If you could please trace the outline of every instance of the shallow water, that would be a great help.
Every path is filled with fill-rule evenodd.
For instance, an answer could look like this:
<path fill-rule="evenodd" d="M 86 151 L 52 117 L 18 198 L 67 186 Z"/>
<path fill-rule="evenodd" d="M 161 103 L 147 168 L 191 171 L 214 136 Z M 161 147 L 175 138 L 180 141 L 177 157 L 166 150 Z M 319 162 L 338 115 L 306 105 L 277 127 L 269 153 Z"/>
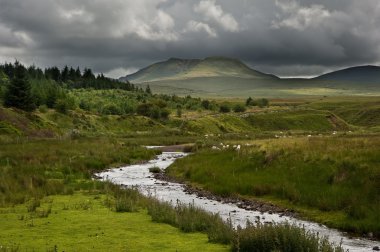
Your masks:
<path fill-rule="evenodd" d="M 380 242 L 366 239 L 350 238 L 341 232 L 316 223 L 299 220 L 295 218 L 285 216 L 281 216 L 277 214 L 259 213 L 261 212 L 242 209 L 231 203 L 225 203 L 198 197 L 194 194 L 185 194 L 183 185 L 178 183 L 170 183 L 155 179 L 148 169 L 154 167 L 165 169 L 173 163 L 178 158 L 186 156 L 188 154 L 177 152 L 163 152 L 163 153 L 147 163 L 138 165 L 132 165 L 120 168 L 112 169 L 96 174 L 103 180 L 108 180 L 116 184 L 133 187 L 137 187 L 140 192 L 146 195 L 151 195 L 163 201 L 167 201 L 175 204 L 178 200 L 183 203 L 189 204 L 193 204 L 213 213 L 218 213 L 225 220 L 230 217 L 234 226 L 245 226 L 247 219 L 253 223 L 258 220 L 262 222 L 273 222 L 278 223 L 287 222 L 296 224 L 303 227 L 307 230 L 314 232 L 318 232 L 320 236 L 327 236 L 330 241 L 338 244 L 342 242 L 342 246 L 350 251 L 372 251 L 373 246 L 380 246 Z"/>

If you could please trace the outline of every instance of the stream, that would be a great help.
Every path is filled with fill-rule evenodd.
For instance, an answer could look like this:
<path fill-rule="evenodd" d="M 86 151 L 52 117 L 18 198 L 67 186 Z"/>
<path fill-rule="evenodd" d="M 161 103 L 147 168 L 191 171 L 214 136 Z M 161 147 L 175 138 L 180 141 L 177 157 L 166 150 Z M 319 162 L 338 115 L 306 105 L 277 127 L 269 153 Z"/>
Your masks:
<path fill-rule="evenodd" d="M 288 222 L 303 227 L 307 230 L 315 233 L 319 232 L 319 236 L 324 236 L 328 237 L 329 241 L 338 244 L 342 243 L 343 248 L 351 252 L 362 251 L 373 251 L 373 247 L 380 247 L 380 242 L 362 238 L 351 238 L 346 234 L 337 230 L 329 228 L 323 225 L 294 218 L 273 213 L 262 213 L 258 211 L 247 210 L 240 208 L 235 204 L 216 201 L 205 198 L 201 198 L 194 194 L 189 194 L 185 192 L 182 184 L 163 181 L 155 179 L 152 173 L 148 172 L 150 167 L 158 167 L 164 170 L 169 166 L 177 159 L 186 156 L 186 153 L 178 152 L 163 152 L 154 159 L 144 164 L 132 165 L 119 168 L 110 169 L 95 175 L 103 180 L 107 180 L 119 185 L 138 188 L 141 193 L 148 196 L 153 196 L 160 200 L 175 203 L 179 201 L 186 204 L 193 204 L 206 210 L 213 213 L 218 213 L 225 221 L 229 217 L 235 227 L 239 225 L 244 227 L 248 219 L 253 223 L 258 220 L 262 222 L 270 222 L 279 223 Z"/>

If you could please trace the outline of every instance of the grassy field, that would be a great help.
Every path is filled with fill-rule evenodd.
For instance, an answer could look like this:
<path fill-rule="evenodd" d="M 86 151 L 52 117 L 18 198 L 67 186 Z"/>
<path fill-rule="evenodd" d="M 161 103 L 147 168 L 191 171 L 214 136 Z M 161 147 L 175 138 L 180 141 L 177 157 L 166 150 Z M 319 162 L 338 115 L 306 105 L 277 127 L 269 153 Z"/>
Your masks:
<path fill-rule="evenodd" d="M 228 223 L 224 223 L 218 215 L 213 215 L 192 206 L 178 205 L 174 208 L 168 204 L 144 197 L 134 190 L 125 190 L 107 183 L 91 180 L 92 173 L 114 165 L 125 163 L 134 163 L 152 158 L 156 152 L 131 144 L 127 140 L 117 139 L 91 139 L 82 138 L 74 140 L 24 140 L 17 143 L 3 143 L 0 154 L 2 162 L 0 163 L 1 173 L 0 237 L 1 251 L 44 250 L 48 251 L 67 250 L 81 250 L 102 251 L 111 249 L 118 251 L 124 250 L 133 251 L 197 251 L 230 251 L 232 244 L 236 251 L 240 249 L 240 239 L 250 242 L 250 231 L 246 231 L 244 236 L 238 236 Z M 305 235 L 305 231 L 293 228 L 282 244 L 276 242 L 276 232 L 271 232 L 272 225 L 261 228 L 259 234 L 267 236 L 266 244 L 272 244 L 274 249 L 289 248 L 287 240 L 303 240 L 302 245 L 294 243 L 290 248 L 317 252 L 320 246 L 326 247 L 325 251 L 341 251 L 341 248 L 335 248 L 324 240 L 312 235 Z M 285 227 L 275 226 L 280 231 Z"/>
<path fill-rule="evenodd" d="M 290 227 L 276 226 L 274 230 L 268 225 L 262 229 L 233 231 L 217 217 L 189 207 L 172 207 L 137 196 L 133 193 L 127 197 L 114 188 L 110 192 L 107 184 L 91 180 L 93 172 L 125 164 L 132 164 L 151 159 L 158 152 L 145 149 L 141 145 L 168 145 L 186 143 L 195 143 L 197 153 L 177 162 L 170 170 L 171 175 L 192 182 L 218 194 L 235 195 L 275 202 L 288 208 L 294 208 L 308 217 L 335 227 L 359 233 L 373 232 L 377 237 L 379 230 L 379 190 L 376 183 L 379 179 L 379 126 L 378 99 L 370 98 L 353 99 L 341 98 L 272 100 L 270 107 L 248 107 L 246 112 L 219 113 L 215 110 L 184 109 L 181 117 L 176 116 L 174 107 L 168 120 L 158 120 L 136 115 L 110 115 L 77 109 L 62 113 L 45 108 L 29 113 L 14 109 L 0 107 L 0 225 L 8 228 L 0 230 L 0 244 L 15 250 L 40 249 L 54 251 L 56 245 L 58 249 L 72 250 L 78 246 L 82 250 L 103 250 L 110 247 L 120 250 L 140 251 L 177 249 L 181 251 L 208 250 L 227 250 L 231 249 L 245 251 L 240 245 L 244 242 L 248 252 L 266 237 L 273 246 L 269 250 L 281 250 L 293 240 L 304 239 L 305 248 L 314 251 L 324 242 Z M 71 94 L 78 93 L 80 99 L 90 100 L 91 94 L 98 95 L 92 107 L 104 107 L 118 92 L 87 91 L 79 90 Z M 233 150 L 211 151 L 206 148 L 221 143 L 229 144 L 246 144 L 239 153 Z M 222 99 L 211 102 L 236 104 L 245 102 L 239 99 L 229 100 Z M 275 245 L 279 234 L 290 233 L 283 244 Z M 73 244 L 69 238 L 76 233 L 79 239 Z M 228 246 L 207 244 L 207 241 L 229 244 Z M 335 251 L 327 243 L 327 251 Z"/>
<path fill-rule="evenodd" d="M 21 204 L 14 207 L 0 208 L 0 251 L 105 251 L 109 250 L 118 251 L 229 251 L 229 246 L 209 243 L 206 234 L 196 233 L 185 233 L 176 228 L 169 225 L 152 222 L 150 217 L 145 210 L 129 213 L 121 213 L 112 211 L 104 205 L 105 195 L 101 194 L 76 193 L 72 195 L 60 196 L 49 196 L 44 198 L 35 213 L 27 212 L 27 204 Z M 39 217 L 38 213 L 50 209 L 51 213 L 45 217 Z"/>
<path fill-rule="evenodd" d="M 244 146 L 239 152 L 234 150 L 214 151 L 207 149 L 201 150 L 197 153 L 175 162 L 167 171 L 169 175 L 181 180 L 188 181 L 220 195 L 228 196 L 239 195 L 273 201 L 286 207 L 293 207 L 313 219 L 341 229 L 362 234 L 371 232 L 378 236 L 380 235 L 380 193 L 378 183 L 380 176 L 380 140 L 379 136 L 363 137 L 340 136 L 336 137 L 284 138 L 268 140 L 260 140 L 248 142 L 252 146 Z"/>

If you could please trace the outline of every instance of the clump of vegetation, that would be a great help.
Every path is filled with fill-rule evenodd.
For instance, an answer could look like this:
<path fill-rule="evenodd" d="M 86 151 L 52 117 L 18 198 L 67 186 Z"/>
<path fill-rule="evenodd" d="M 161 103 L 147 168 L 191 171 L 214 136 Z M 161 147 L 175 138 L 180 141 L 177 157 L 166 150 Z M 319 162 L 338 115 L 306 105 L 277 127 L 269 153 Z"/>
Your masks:
<path fill-rule="evenodd" d="M 246 100 L 246 106 L 257 106 L 262 108 L 264 107 L 268 107 L 269 105 L 269 100 L 265 98 L 257 99 L 255 100 L 250 97 Z"/>
<path fill-rule="evenodd" d="M 231 111 L 231 109 L 229 105 L 225 103 L 225 104 L 220 105 L 219 111 L 223 113 L 227 113 Z"/>
<path fill-rule="evenodd" d="M 334 246 L 328 242 L 327 237 L 320 238 L 314 234 L 310 233 L 299 227 L 288 224 L 281 225 L 263 224 L 259 224 L 255 226 L 248 222 L 244 229 L 240 228 L 237 229 L 232 246 L 232 251 L 249 252 L 275 251 L 292 252 L 300 252 L 304 251 L 317 252 L 323 251 L 324 252 L 344 252 L 343 248 L 340 246 Z"/>
<path fill-rule="evenodd" d="M 245 106 L 241 104 L 236 104 L 233 109 L 233 111 L 237 113 L 241 112 L 245 112 L 246 110 Z"/>
<path fill-rule="evenodd" d="M 151 167 L 150 169 L 149 167 L 149 172 L 154 173 L 160 173 L 163 171 L 158 167 Z"/>

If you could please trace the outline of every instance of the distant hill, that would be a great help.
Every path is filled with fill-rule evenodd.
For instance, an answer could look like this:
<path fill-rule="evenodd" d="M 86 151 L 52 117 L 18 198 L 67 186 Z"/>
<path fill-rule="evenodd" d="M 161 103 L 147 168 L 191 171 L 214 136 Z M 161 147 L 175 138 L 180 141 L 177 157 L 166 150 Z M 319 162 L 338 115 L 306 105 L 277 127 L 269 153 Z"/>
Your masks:
<path fill-rule="evenodd" d="M 342 82 L 343 81 L 348 82 L 375 83 L 380 84 L 380 67 L 376 66 L 366 65 L 368 66 L 362 66 L 352 67 L 324 74 L 313 79 L 317 80 L 338 81 Z"/>
<path fill-rule="evenodd" d="M 149 85 L 154 92 L 159 93 L 163 93 L 212 97 L 245 97 L 249 96 L 264 97 L 314 96 L 316 95 L 321 96 L 329 95 L 333 96 L 342 95 L 380 95 L 380 67 L 374 66 L 363 66 L 350 68 L 322 75 L 312 79 L 282 79 L 274 75 L 260 72 L 251 68 L 238 59 L 222 57 L 210 57 L 203 59 L 184 59 L 172 58 L 162 62 L 155 63 L 140 70 L 135 73 L 120 78 L 121 81 L 129 81 L 142 87 Z"/>
<path fill-rule="evenodd" d="M 278 79 L 276 76 L 263 73 L 252 69 L 239 60 L 225 57 L 210 57 L 203 59 L 184 59 L 172 58 L 166 61 L 156 63 L 144 68 L 133 74 L 120 78 L 123 81 L 128 80 L 134 83 L 149 82 L 167 80 L 181 80 L 193 78 L 227 77 L 243 78 L 247 79 Z"/>

